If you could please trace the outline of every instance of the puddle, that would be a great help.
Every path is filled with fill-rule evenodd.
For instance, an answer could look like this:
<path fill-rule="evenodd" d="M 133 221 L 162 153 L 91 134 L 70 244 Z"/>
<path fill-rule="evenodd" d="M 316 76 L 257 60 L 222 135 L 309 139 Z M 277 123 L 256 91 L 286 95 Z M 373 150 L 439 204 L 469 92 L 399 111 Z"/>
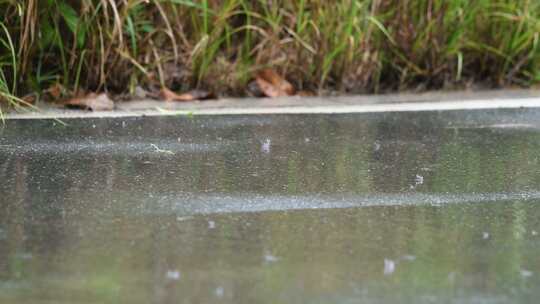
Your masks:
<path fill-rule="evenodd" d="M 147 118 L 141 119 L 70 121 L 68 129 L 42 121 L 8 121 L 0 134 L 0 303 L 438 303 L 535 303 L 540 295 L 540 236 L 540 130 L 528 127 L 540 117 L 539 110 L 506 110 L 500 111 L 393 113 L 362 115 L 304 115 L 252 117 Z"/>

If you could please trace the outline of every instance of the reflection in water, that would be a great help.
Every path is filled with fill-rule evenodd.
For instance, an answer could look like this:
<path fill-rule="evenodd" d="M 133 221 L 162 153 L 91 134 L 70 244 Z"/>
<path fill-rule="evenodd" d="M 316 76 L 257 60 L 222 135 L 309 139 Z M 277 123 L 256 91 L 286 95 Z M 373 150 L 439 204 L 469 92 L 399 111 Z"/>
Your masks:
<path fill-rule="evenodd" d="M 71 122 L 68 129 L 45 122 L 9 122 L 0 138 L 0 303 L 427 303 L 534 303 L 540 293 L 540 235 L 540 169 L 540 135 L 535 128 L 489 128 L 493 115 L 468 113 L 456 114 L 440 113 L 322 116 L 285 116 L 196 119 L 162 118 L 131 119 L 117 123 L 106 120 Z M 498 112 L 496 118 L 506 125 L 539 113 L 522 110 Z M 158 153 L 155 147 L 173 153 Z"/>

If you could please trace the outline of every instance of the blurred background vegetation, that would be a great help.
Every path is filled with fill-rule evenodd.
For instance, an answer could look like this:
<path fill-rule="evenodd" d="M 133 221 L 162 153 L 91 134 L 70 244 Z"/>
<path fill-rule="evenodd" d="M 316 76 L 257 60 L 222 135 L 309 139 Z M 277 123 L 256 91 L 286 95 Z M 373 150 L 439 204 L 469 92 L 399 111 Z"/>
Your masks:
<path fill-rule="evenodd" d="M 177 90 L 203 88 L 224 95 L 242 96 L 246 94 L 246 87 L 254 73 L 264 68 L 272 68 L 293 83 L 297 89 L 315 92 L 372 93 L 403 90 L 417 90 L 474 87 L 531 86 L 540 80 L 540 53 L 538 46 L 540 27 L 540 2 L 527 0 L 407 0 L 401 1 L 379 0 L 299 0 L 293 1 L 271 0 L 32 0 L 0 0 L 0 98 L 12 102 L 30 93 L 38 95 L 56 86 L 62 88 L 62 94 L 68 95 L 83 91 L 104 91 L 116 94 L 133 94 L 137 87 L 167 87 Z"/>

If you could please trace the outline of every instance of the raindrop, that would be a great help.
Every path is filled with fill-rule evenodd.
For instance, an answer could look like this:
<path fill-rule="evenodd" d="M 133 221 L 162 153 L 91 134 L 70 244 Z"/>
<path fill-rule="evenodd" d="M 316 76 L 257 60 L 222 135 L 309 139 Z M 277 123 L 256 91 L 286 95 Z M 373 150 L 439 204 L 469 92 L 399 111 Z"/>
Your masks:
<path fill-rule="evenodd" d="M 528 270 L 523 269 L 519 271 L 521 272 L 520 273 L 522 277 L 527 278 L 531 277 L 533 276 L 533 272 Z"/>
<path fill-rule="evenodd" d="M 416 260 L 416 256 L 412 255 L 404 255 L 401 259 L 405 261 L 414 261 Z"/>
<path fill-rule="evenodd" d="M 418 186 L 423 184 L 424 182 L 424 177 L 420 175 L 416 174 L 418 175 L 415 175 L 414 183 L 415 184 L 410 186 L 411 189 L 415 189 Z"/>
<path fill-rule="evenodd" d="M 266 153 L 266 154 L 270 153 L 271 149 L 271 139 L 267 138 L 262 142 L 261 151 L 262 153 Z"/>
<path fill-rule="evenodd" d="M 176 281 L 180 279 L 181 275 L 179 271 L 175 270 L 168 270 L 166 274 L 167 279 Z"/>
<path fill-rule="evenodd" d="M 216 288 L 215 293 L 217 297 L 222 298 L 224 295 L 224 288 L 220 286 Z"/>
<path fill-rule="evenodd" d="M 215 229 L 216 227 L 216 223 L 214 221 L 210 220 L 209 222 L 208 220 L 208 228 L 211 229 Z"/>
<path fill-rule="evenodd" d="M 276 262 L 280 259 L 279 258 L 271 254 L 268 253 L 264 255 L 264 258 L 265 262 L 271 263 Z"/>
<path fill-rule="evenodd" d="M 483 232 L 482 237 L 484 240 L 488 240 L 490 238 L 490 234 L 487 232 Z"/>
<path fill-rule="evenodd" d="M 424 177 L 420 175 L 416 175 L 415 178 L 415 185 L 422 185 L 424 182 Z"/>
<path fill-rule="evenodd" d="M 388 259 L 384 259 L 384 275 L 390 275 L 394 273 L 395 271 L 396 265 L 395 261 Z"/>
<path fill-rule="evenodd" d="M 177 222 L 181 222 L 186 221 L 191 219 L 193 217 L 187 216 L 178 216 L 176 219 Z"/>

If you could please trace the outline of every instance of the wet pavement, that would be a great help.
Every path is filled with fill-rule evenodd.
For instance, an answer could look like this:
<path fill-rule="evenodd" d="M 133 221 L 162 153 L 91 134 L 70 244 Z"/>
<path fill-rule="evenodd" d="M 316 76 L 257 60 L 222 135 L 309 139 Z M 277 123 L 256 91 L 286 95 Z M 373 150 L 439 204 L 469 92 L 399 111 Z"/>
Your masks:
<path fill-rule="evenodd" d="M 180 116 L 107 119 L 65 120 L 66 126 L 50 120 L 8 120 L 0 133 L 0 303 L 537 303 L 540 293 L 540 109 L 325 115 Z"/>

